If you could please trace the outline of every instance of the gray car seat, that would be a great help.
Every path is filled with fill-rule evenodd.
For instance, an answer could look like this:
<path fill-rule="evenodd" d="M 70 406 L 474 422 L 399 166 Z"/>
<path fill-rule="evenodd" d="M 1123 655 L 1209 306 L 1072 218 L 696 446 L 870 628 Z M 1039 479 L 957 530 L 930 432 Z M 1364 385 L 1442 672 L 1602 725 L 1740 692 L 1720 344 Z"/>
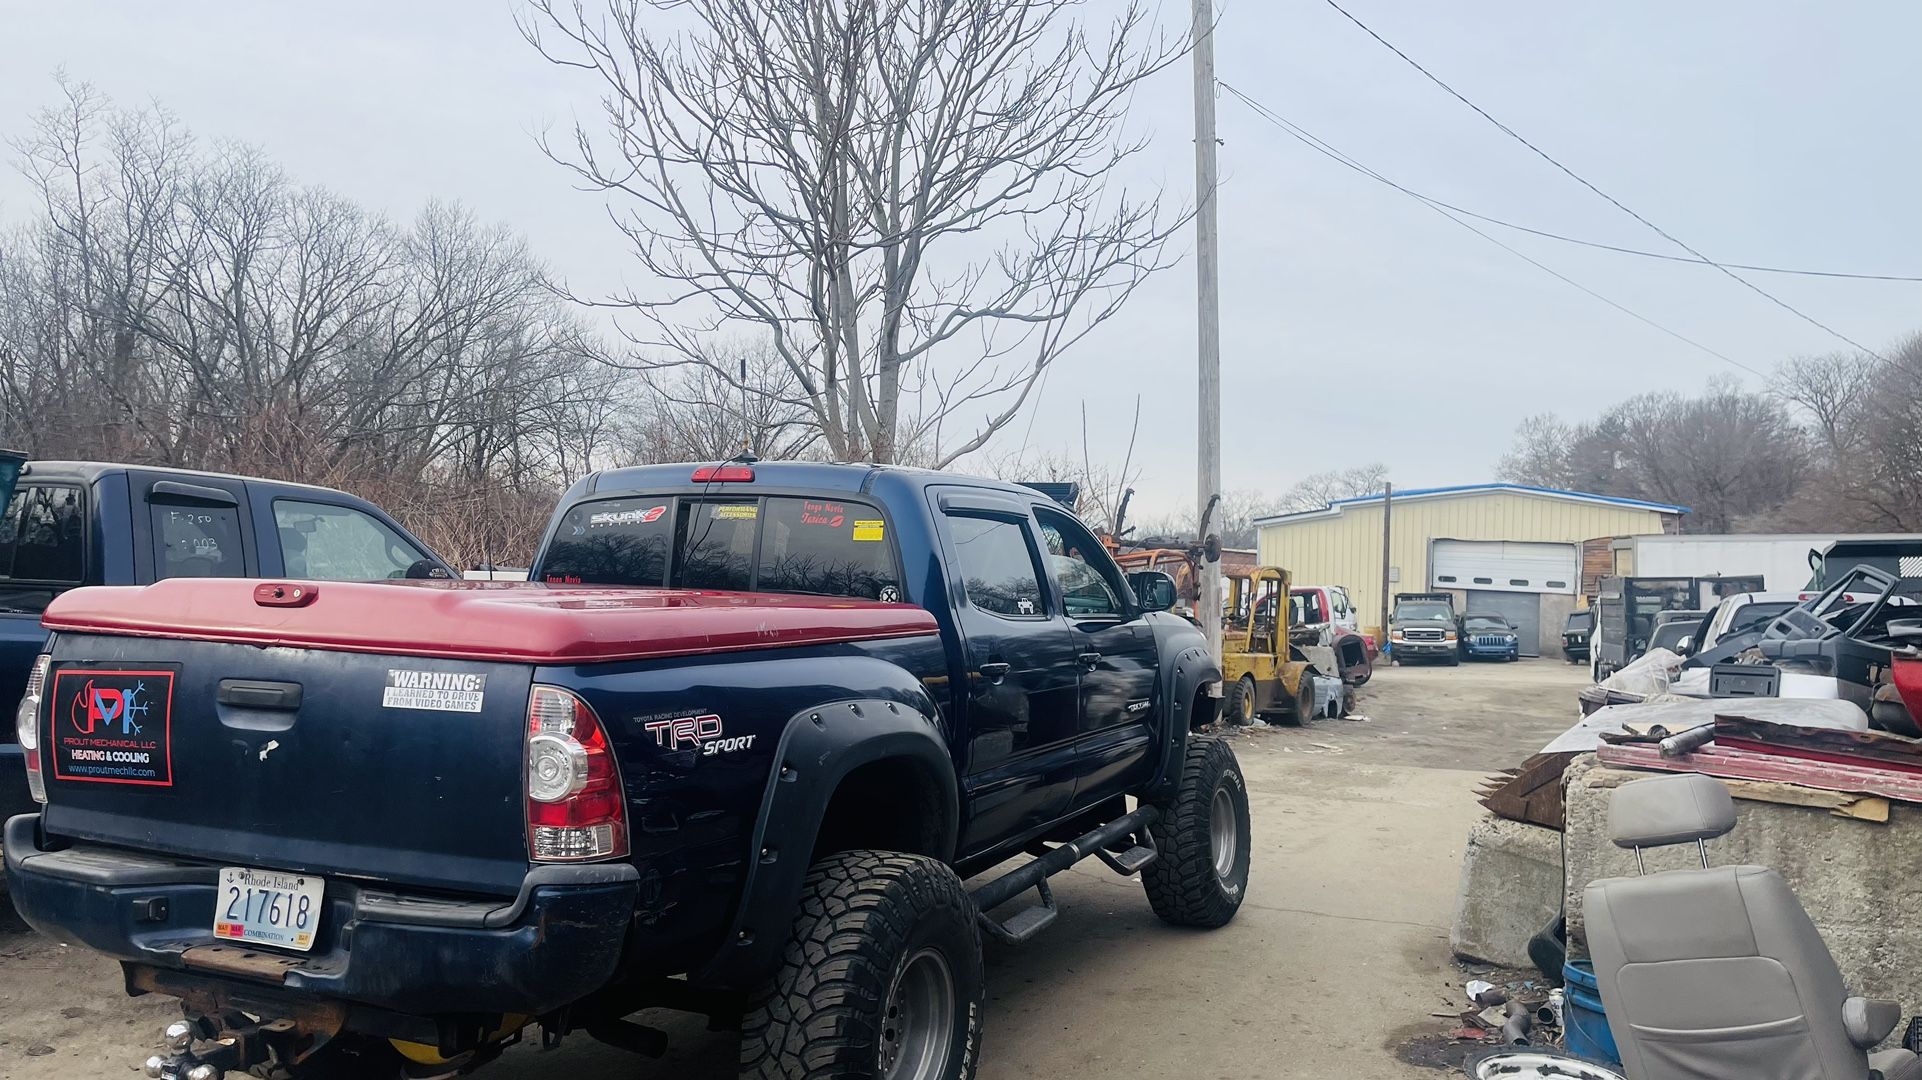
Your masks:
<path fill-rule="evenodd" d="M 1888 1037 L 1902 1017 L 1900 1004 L 1849 996 L 1837 967 L 1815 927 L 1783 879 L 1773 869 L 1751 866 L 1708 867 L 1704 840 L 1725 835 L 1735 824 L 1734 804 L 1725 786 L 1708 776 L 1681 774 L 1629 782 L 1612 793 L 1609 828 L 1616 845 L 1634 849 L 1640 866 L 1642 848 L 1695 842 L 1704 866 L 1635 877 L 1596 880 L 1584 892 L 1587 936 L 1607 1018 L 1630 1080 L 1870 1080 L 1922 1080 L 1922 1063 L 1907 1049 L 1867 1052 Z"/>

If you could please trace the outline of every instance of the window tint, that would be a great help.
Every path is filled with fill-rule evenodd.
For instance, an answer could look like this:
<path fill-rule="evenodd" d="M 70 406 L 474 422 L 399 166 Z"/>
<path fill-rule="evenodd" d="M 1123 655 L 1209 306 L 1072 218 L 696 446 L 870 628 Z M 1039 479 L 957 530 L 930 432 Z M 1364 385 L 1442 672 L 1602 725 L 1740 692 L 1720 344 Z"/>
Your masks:
<path fill-rule="evenodd" d="M 883 518 L 871 507 L 825 499 L 769 498 L 765 507 L 756 589 L 763 591 L 817 594 L 897 601 L 901 599 Z"/>
<path fill-rule="evenodd" d="M 0 520 L 0 576 L 19 580 L 79 584 L 83 575 L 83 521 L 78 487 L 34 485 L 17 489 Z"/>
<path fill-rule="evenodd" d="M 679 509 L 678 554 L 671 585 L 676 587 L 730 590 L 746 590 L 751 588 L 754 547 L 759 515 L 757 500 L 682 501 Z"/>
<path fill-rule="evenodd" d="M 84 519 L 79 488 L 55 485 L 32 485 L 17 488 L 0 519 L 0 611 L 36 613 L 44 610 L 52 598 L 67 587 L 81 583 L 84 573 Z"/>
<path fill-rule="evenodd" d="M 293 500 L 278 499 L 274 503 L 275 522 L 288 576 L 327 580 L 371 580 L 406 577 L 414 565 L 429 557 L 387 524 L 353 507 Z"/>
<path fill-rule="evenodd" d="M 1043 508 L 1037 508 L 1036 514 L 1047 550 L 1050 572 L 1063 595 L 1066 614 L 1072 617 L 1120 614 L 1125 610 L 1121 598 L 1124 594 L 1112 562 L 1097 540 L 1072 518 Z"/>
<path fill-rule="evenodd" d="M 987 518 L 949 517 L 949 527 L 969 603 L 979 609 L 1006 616 L 1038 616 L 1044 614 L 1038 575 L 1023 529 L 1019 523 Z"/>
<path fill-rule="evenodd" d="M 541 572 L 544 581 L 559 584 L 603 584 L 659 587 L 665 584 L 673 527 L 665 497 L 594 500 L 577 504 L 565 513 L 548 548 Z"/>
<path fill-rule="evenodd" d="M 239 509 L 233 506 L 197 506 L 150 502 L 156 579 L 179 577 L 242 577 L 246 575 L 240 530 Z"/>

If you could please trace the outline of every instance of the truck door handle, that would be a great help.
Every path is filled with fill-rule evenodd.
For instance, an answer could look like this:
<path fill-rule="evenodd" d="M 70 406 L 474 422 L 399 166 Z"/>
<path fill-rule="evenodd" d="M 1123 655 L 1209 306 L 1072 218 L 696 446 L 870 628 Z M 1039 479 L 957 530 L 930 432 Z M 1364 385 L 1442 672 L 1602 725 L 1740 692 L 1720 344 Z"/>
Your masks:
<path fill-rule="evenodd" d="M 222 679 L 218 685 L 217 702 L 223 705 L 262 709 L 293 711 L 300 708 L 302 701 L 302 687 L 299 683 L 232 679 Z"/>
<path fill-rule="evenodd" d="M 1099 652 L 1093 651 L 1078 653 L 1078 660 L 1084 665 L 1090 668 L 1097 666 L 1103 655 Z"/>
<path fill-rule="evenodd" d="M 977 672 L 993 684 L 999 684 L 1011 671 L 1011 664 L 1007 662 L 988 662 L 980 665 Z"/>

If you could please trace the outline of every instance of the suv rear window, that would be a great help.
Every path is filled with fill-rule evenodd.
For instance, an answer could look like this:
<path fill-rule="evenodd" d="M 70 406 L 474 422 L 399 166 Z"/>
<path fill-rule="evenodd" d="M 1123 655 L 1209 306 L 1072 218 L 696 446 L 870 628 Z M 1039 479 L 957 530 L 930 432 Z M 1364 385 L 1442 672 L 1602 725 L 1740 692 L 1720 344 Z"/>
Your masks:
<path fill-rule="evenodd" d="M 60 591 L 81 584 L 84 574 L 84 542 L 85 522 L 80 488 L 67 485 L 36 484 L 18 487 L 0 519 L 0 610 L 40 613 Z"/>
<path fill-rule="evenodd" d="M 897 564 L 881 513 L 869 505 L 834 499 L 780 496 L 760 498 L 630 497 L 583 502 L 566 511 L 537 576 L 548 583 L 660 586 L 813 594 L 888 600 L 900 600 Z"/>

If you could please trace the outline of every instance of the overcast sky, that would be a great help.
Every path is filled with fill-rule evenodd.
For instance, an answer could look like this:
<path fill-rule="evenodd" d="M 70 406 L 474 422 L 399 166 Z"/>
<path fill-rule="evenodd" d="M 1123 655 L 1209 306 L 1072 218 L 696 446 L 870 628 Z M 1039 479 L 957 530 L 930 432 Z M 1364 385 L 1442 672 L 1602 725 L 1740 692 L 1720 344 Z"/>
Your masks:
<path fill-rule="evenodd" d="M 1518 417 L 1547 409 L 1578 419 L 1640 389 L 1697 389 L 1717 374 L 1758 380 L 1555 279 L 1415 202 L 1312 153 L 1224 94 L 1220 108 L 1225 486 L 1279 491 L 1310 472 L 1381 459 L 1402 487 L 1488 481 Z M 1922 38 L 1922 4 L 1630 1 L 1595 5 L 1344 1 L 1348 8 L 1462 93 L 1650 220 L 1715 259 L 1846 272 L 1922 274 L 1922 153 L 1914 43 Z M 457 199 L 528 234 L 537 250 L 581 291 L 608 289 L 633 271 L 601 207 L 536 152 L 534 132 L 593 109 L 595 89 L 581 74 L 548 67 L 519 37 L 503 0 L 286 2 L 0 2 L 0 136 L 15 137 L 55 94 L 54 69 L 94 83 L 124 105 L 161 101 L 199 135 L 258 144 L 293 175 L 405 219 L 430 197 Z M 1474 211 L 1612 244 L 1671 251 L 1664 241 L 1516 144 L 1317 0 L 1230 0 L 1221 12 L 1218 76 L 1397 182 Z M 1093 453 L 1120 456 L 1135 395 L 1143 394 L 1141 509 L 1151 513 L 1192 502 L 1194 470 L 1194 265 L 1191 258 L 1144 287 L 1129 309 L 1067 356 L 1049 379 L 1027 442 L 1038 448 L 1079 446 L 1079 407 L 1088 402 Z M 1507 243 L 1643 316 L 1756 369 L 1842 344 L 1713 270 L 1577 248 L 1484 225 Z M 1834 329 L 1876 349 L 1922 326 L 1922 285 L 1756 275 L 1751 280 Z M 1133 122 L 1154 141 L 1128 180 L 1193 198 L 1190 81 L 1184 66 L 1142 90 Z M 0 222 L 26 215 L 23 183 L 0 174 Z"/>

